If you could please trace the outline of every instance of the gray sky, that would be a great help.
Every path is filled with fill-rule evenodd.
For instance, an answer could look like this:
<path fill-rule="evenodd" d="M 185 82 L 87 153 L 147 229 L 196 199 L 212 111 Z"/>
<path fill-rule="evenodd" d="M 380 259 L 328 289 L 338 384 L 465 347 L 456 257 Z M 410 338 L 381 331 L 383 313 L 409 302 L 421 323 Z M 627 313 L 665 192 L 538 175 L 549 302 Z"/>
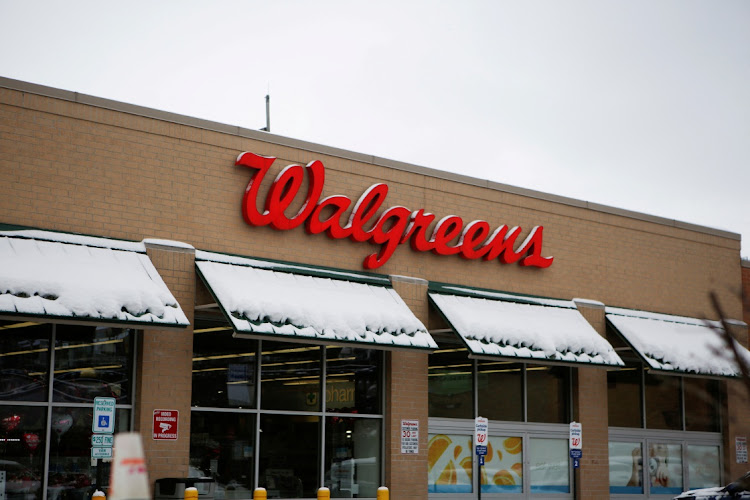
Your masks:
<path fill-rule="evenodd" d="M 270 87 L 272 133 L 509 184 L 735 232 L 743 234 L 742 256 L 750 255 L 750 2 L 729 0 L 516 1 L 235 1 L 147 1 L 109 2 L 0 0 L 0 76 L 256 129 L 265 126 L 265 95 Z"/>

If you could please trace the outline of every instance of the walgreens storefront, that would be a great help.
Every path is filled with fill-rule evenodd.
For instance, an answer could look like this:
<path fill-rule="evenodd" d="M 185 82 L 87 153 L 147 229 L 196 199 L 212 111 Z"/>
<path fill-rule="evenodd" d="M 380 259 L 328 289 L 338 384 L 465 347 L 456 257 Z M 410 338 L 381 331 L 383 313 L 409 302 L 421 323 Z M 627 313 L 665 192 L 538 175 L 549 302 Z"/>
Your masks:
<path fill-rule="evenodd" d="M 464 177 L 342 150 L 1 78 L 0 101 L 3 123 L 0 178 L 0 408 L 3 485 L 8 498 L 89 498 L 95 488 L 107 488 L 108 462 L 95 451 L 94 399 L 115 400 L 115 431 L 136 430 L 142 434 L 150 481 L 168 477 L 210 477 L 217 483 L 216 498 L 246 499 L 261 485 L 271 498 L 313 498 L 323 485 L 337 498 L 374 498 L 379 485 L 389 487 L 393 498 L 574 498 L 584 492 L 598 497 L 665 498 L 688 487 L 721 485 L 747 469 L 738 443 L 750 433 L 736 362 L 726 358 L 712 326 L 731 330 L 742 356 L 748 356 L 746 324 L 706 325 L 700 318 L 719 319 L 707 295 L 714 289 L 728 317 L 741 321 L 739 235 Z M 474 440 L 475 420 L 488 418 L 486 454 L 480 467 Z M 581 424 L 583 443 L 577 463 L 570 456 L 570 422 Z"/>

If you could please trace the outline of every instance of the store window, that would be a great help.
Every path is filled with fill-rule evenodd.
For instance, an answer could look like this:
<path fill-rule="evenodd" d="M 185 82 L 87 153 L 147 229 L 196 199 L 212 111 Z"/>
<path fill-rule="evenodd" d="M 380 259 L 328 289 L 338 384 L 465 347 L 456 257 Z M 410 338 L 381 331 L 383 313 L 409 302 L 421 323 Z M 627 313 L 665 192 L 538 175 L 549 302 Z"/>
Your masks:
<path fill-rule="evenodd" d="M 319 487 L 327 485 L 333 498 L 374 498 L 382 479 L 382 399 L 382 351 L 358 348 L 233 338 L 230 327 L 198 318 L 194 332 L 193 381 L 193 407 L 191 420 L 190 475 L 212 477 L 218 482 L 217 498 L 250 498 L 255 485 L 266 488 L 269 498 L 314 498 Z"/>
<path fill-rule="evenodd" d="M 45 478 L 47 479 L 47 499 L 87 500 L 96 488 L 105 489 L 109 478 L 109 463 L 91 460 L 91 446 L 93 403 L 95 397 L 110 397 L 116 400 L 115 432 L 129 431 L 133 396 L 131 379 L 134 365 L 134 334 L 133 330 L 103 327 L 41 324 L 29 322 L 0 321 L 0 458 L 0 470 L 5 472 L 5 498 L 40 499 Z"/>
<path fill-rule="evenodd" d="M 429 357 L 429 416 L 439 418 L 475 418 L 474 403 L 475 398 L 478 414 L 491 420 L 515 422 L 570 423 L 571 371 L 570 367 L 536 365 L 504 361 L 490 361 L 469 359 L 467 349 L 449 347 L 435 351 Z M 476 374 L 476 391 L 474 382 Z"/>
<path fill-rule="evenodd" d="M 622 370 L 611 371 L 607 373 L 608 383 L 609 426 L 683 431 L 720 432 L 721 387 L 719 380 L 656 374 L 631 366 Z"/>
<path fill-rule="evenodd" d="M 483 467 L 479 465 L 474 452 L 471 433 L 467 431 L 473 424 L 469 422 L 438 423 L 433 421 L 430 428 L 441 430 L 451 428 L 456 430 L 445 432 L 430 432 L 428 448 L 428 493 L 435 498 L 467 498 L 459 495 L 473 494 L 477 489 L 475 475 L 479 469 L 482 495 L 491 495 L 487 498 L 495 498 L 499 495 L 513 495 L 517 498 L 546 498 L 553 494 L 562 498 L 571 496 L 571 473 L 568 440 L 564 430 L 547 426 L 515 424 L 509 426 L 507 434 L 491 425 Z M 464 427 L 464 432 L 456 431 Z"/>

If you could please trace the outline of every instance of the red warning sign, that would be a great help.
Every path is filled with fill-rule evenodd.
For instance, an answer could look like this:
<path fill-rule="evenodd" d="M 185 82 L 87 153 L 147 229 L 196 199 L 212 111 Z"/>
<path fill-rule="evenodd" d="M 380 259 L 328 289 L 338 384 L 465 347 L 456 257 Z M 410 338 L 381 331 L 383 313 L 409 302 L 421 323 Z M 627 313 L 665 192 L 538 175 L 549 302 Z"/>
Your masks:
<path fill-rule="evenodd" d="M 164 410 L 158 409 L 153 411 L 153 423 L 152 434 L 154 440 L 176 440 L 178 437 L 178 430 L 179 410 Z"/>

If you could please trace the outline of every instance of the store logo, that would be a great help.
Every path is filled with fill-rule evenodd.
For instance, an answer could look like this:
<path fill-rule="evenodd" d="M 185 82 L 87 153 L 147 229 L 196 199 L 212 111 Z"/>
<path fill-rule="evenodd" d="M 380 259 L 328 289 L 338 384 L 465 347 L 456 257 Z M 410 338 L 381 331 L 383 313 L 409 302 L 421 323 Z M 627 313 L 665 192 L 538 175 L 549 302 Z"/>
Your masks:
<path fill-rule="evenodd" d="M 304 224 L 307 232 L 311 234 L 325 233 L 333 239 L 349 238 L 354 241 L 367 242 L 382 246 L 378 252 L 367 256 L 362 264 L 365 269 L 375 269 L 386 263 L 399 245 L 408 242 L 413 250 L 422 252 L 431 251 L 439 255 L 459 255 L 467 259 L 498 260 L 505 264 L 518 263 L 522 266 L 545 268 L 551 265 L 553 258 L 541 256 L 543 226 L 534 227 L 523 242 L 516 246 L 516 241 L 522 231 L 521 227 L 508 228 L 505 224 L 491 232 L 489 223 L 478 219 L 465 225 L 460 217 L 453 215 L 440 218 L 428 238 L 428 229 L 435 220 L 435 216 L 421 209 L 414 211 L 402 206 L 394 206 L 387 209 L 369 227 L 365 228 L 384 203 L 388 192 L 388 186 L 382 183 L 374 184 L 364 192 L 355 204 L 347 221 L 342 224 L 342 219 L 352 204 L 351 199 L 340 194 L 320 199 L 325 179 L 325 168 L 317 159 L 306 166 L 290 165 L 281 171 L 271 185 L 262 212 L 258 210 L 257 197 L 261 183 L 276 158 L 245 152 L 238 156 L 236 163 L 254 170 L 246 189 L 242 204 L 243 217 L 247 224 L 254 226 L 269 226 L 278 230 L 289 230 Z M 309 176 L 308 189 L 302 208 L 289 218 L 285 213 L 297 195 L 304 181 L 306 171 Z"/>

